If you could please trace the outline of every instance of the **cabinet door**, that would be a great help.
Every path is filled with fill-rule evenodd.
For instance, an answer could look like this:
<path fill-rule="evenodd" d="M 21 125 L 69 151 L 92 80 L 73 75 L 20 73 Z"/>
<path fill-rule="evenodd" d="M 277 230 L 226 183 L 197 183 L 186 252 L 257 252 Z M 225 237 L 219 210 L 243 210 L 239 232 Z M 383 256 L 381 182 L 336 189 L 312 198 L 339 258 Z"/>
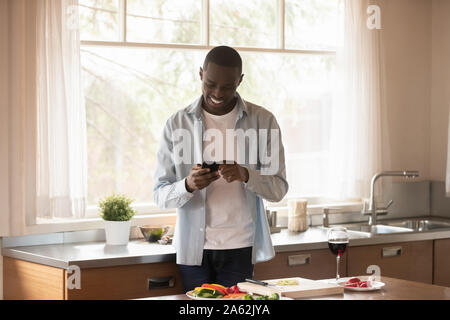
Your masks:
<path fill-rule="evenodd" d="M 3 287 L 5 300 L 64 300 L 64 270 L 59 268 L 52 267 L 35 263 L 7 257 L 3 257 Z"/>
<path fill-rule="evenodd" d="M 292 277 L 300 277 L 315 280 L 333 278 L 336 276 L 336 256 L 331 253 L 329 249 L 321 249 L 317 250 L 288 252 L 278 252 L 272 260 L 265 262 L 256 264 L 255 266 L 254 279 L 264 280 Z M 341 259 L 339 268 L 341 277 L 346 277 L 346 267 L 347 261 L 346 254 L 344 254 Z"/>
<path fill-rule="evenodd" d="M 378 265 L 381 270 L 381 276 L 384 276 L 401 279 L 428 283 L 432 283 L 433 245 L 432 241 L 416 241 L 412 242 L 396 243 L 368 246 L 350 247 L 348 251 L 348 267 L 347 272 L 349 276 L 365 275 L 368 265 Z"/>
<path fill-rule="evenodd" d="M 450 239 L 441 239 L 434 241 L 434 275 L 433 284 L 450 287 Z"/>
<path fill-rule="evenodd" d="M 69 289 L 66 284 L 66 295 L 68 300 L 83 299 L 132 299 L 157 296 L 171 295 L 183 293 L 182 285 L 177 266 L 175 262 L 169 262 L 165 263 L 157 263 L 108 267 L 81 269 L 81 289 Z M 71 274 L 66 274 L 66 281 L 70 279 Z"/>

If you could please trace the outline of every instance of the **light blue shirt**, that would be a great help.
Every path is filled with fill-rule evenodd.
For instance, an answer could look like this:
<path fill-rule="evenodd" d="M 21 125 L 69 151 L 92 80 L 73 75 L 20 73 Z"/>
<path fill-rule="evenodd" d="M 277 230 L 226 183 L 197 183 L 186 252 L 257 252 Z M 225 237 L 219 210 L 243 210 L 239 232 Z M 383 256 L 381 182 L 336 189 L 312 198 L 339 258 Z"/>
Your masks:
<path fill-rule="evenodd" d="M 185 181 L 194 164 L 202 163 L 202 147 L 204 128 L 202 114 L 202 96 L 190 105 L 171 116 L 167 121 L 164 129 L 157 156 L 157 163 L 154 178 L 154 201 L 161 208 L 176 208 L 177 214 L 177 219 L 173 244 L 176 250 L 176 264 L 191 265 L 201 265 L 205 238 L 206 222 L 205 202 L 206 188 L 191 193 L 186 190 Z M 271 135 L 268 134 L 264 144 L 249 145 L 249 139 L 238 139 L 238 148 L 245 142 L 245 150 L 255 148 L 259 151 L 257 161 L 249 161 L 239 164 L 247 169 L 249 173 L 249 180 L 244 184 L 248 205 L 254 224 L 254 237 L 252 255 L 252 262 L 257 263 L 272 259 L 275 254 L 271 240 L 270 231 L 262 199 L 272 202 L 278 202 L 284 197 L 288 190 L 288 184 L 286 177 L 284 150 L 280 132 L 278 144 L 271 144 Z M 279 126 L 273 114 L 264 108 L 243 100 L 236 92 L 238 113 L 235 130 L 263 129 L 280 131 Z M 175 137 L 174 132 L 178 129 L 184 129 L 191 134 L 183 137 L 190 147 L 189 151 L 193 157 L 193 162 L 177 161 L 174 152 L 178 152 L 176 147 L 180 141 L 179 137 Z M 262 149 L 273 150 L 276 145 L 277 159 L 276 171 L 272 174 L 264 173 L 266 160 L 262 161 L 260 154 Z"/>

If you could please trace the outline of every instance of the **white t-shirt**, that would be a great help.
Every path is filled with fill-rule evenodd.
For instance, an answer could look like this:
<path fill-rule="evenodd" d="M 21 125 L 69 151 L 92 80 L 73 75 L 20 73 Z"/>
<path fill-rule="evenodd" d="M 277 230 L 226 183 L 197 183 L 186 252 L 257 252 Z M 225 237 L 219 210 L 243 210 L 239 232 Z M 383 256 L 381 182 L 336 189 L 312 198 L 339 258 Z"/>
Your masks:
<path fill-rule="evenodd" d="M 239 181 L 234 181 L 229 183 L 221 177 L 217 180 L 212 182 L 206 189 L 206 228 L 204 249 L 234 249 L 253 246 L 254 224 L 247 203 L 246 195 L 243 183 Z M 203 115 L 205 122 L 205 131 L 203 145 L 204 156 L 203 161 L 212 161 L 221 162 L 225 160 L 230 161 L 237 161 L 237 144 L 235 143 L 234 153 L 231 157 L 226 155 L 226 129 L 235 129 L 238 108 L 235 107 L 232 111 L 227 114 L 219 116 L 211 114 L 203 110 Z M 220 130 L 223 138 L 223 153 L 216 152 L 219 145 L 215 138 Z M 205 137 L 211 137 L 215 137 L 206 141 Z M 218 131 L 211 130 L 209 129 L 217 129 Z"/>

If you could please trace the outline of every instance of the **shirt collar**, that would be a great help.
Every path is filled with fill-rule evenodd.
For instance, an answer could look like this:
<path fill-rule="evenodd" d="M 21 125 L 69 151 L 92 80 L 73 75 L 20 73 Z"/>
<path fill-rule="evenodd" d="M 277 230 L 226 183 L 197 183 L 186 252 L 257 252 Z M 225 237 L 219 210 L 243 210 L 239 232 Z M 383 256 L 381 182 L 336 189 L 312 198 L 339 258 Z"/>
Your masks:
<path fill-rule="evenodd" d="M 192 114 L 194 114 L 196 118 L 200 120 L 202 116 L 202 101 L 203 97 L 201 96 L 193 103 L 191 105 L 188 109 L 187 113 Z M 241 98 L 239 94 L 236 92 L 235 94 L 237 98 L 237 106 L 238 110 L 237 119 L 238 119 L 242 118 L 244 114 L 248 115 L 248 108 L 245 101 Z"/>

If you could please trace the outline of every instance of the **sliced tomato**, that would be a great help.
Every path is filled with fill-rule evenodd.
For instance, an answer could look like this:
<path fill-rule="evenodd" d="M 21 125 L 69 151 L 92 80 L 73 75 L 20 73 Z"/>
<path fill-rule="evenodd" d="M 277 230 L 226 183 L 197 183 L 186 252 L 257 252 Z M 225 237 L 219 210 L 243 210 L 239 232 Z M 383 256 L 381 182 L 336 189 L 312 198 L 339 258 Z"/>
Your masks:
<path fill-rule="evenodd" d="M 350 279 L 346 282 L 349 283 L 359 283 L 361 280 L 358 278 L 355 277 Z"/>
<path fill-rule="evenodd" d="M 354 282 L 355 283 L 351 283 L 347 282 L 345 285 L 345 287 L 358 287 L 358 283 Z"/>

